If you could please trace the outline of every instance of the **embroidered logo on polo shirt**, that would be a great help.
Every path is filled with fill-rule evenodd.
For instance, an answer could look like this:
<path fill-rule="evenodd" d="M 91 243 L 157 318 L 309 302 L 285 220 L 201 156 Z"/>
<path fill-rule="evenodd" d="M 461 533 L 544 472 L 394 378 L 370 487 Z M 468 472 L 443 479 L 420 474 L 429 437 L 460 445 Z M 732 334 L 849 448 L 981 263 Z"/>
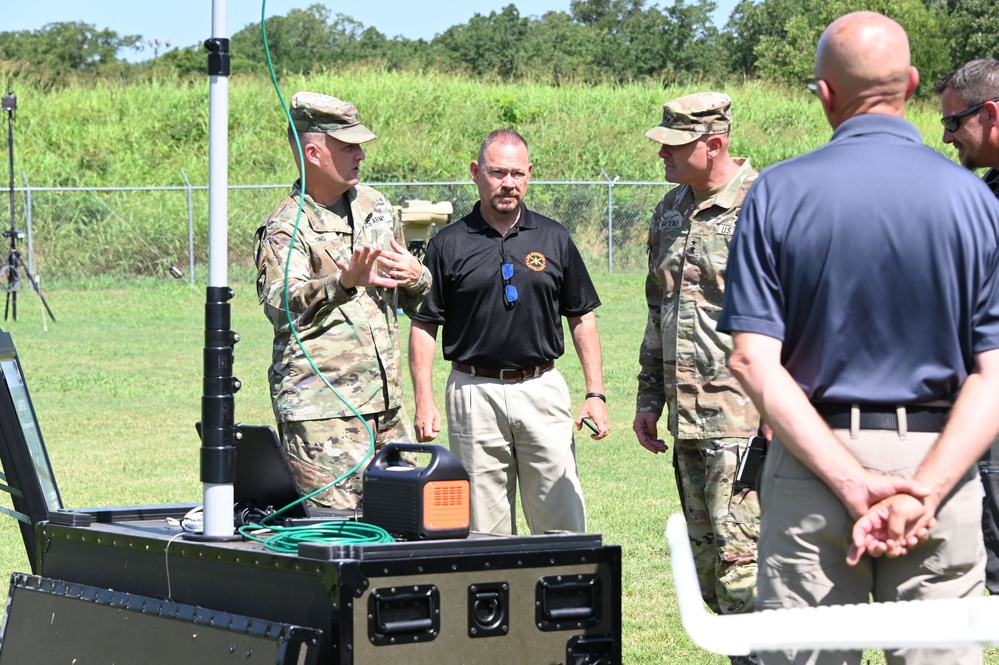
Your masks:
<path fill-rule="evenodd" d="M 539 272 L 544 270 L 547 264 L 546 256 L 539 252 L 530 252 L 525 258 L 525 263 L 527 267 L 534 271 Z"/>

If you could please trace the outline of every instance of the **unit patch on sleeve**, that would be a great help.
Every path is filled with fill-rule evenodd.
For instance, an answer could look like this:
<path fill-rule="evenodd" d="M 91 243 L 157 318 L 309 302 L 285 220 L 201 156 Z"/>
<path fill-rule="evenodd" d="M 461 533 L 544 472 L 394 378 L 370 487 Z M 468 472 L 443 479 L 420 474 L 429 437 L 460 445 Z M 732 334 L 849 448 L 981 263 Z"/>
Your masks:
<path fill-rule="evenodd" d="M 668 210 L 660 221 L 660 230 L 676 228 L 681 228 L 683 221 L 683 217 L 679 211 L 675 210 Z"/>

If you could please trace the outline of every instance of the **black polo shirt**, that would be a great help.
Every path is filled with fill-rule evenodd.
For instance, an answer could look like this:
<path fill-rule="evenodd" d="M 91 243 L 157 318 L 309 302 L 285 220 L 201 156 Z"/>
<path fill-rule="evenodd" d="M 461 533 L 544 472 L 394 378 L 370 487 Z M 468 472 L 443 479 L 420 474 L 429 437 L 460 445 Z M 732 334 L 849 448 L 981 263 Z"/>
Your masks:
<path fill-rule="evenodd" d="M 983 177 L 984 182 L 988 185 L 994 195 L 999 199 L 999 169 L 991 168 Z"/>
<path fill-rule="evenodd" d="M 442 325 L 442 350 L 445 359 L 488 368 L 523 368 L 536 366 L 560 357 L 565 349 L 561 317 L 577 317 L 592 311 L 601 304 L 585 265 L 567 230 L 557 222 L 522 207 L 518 223 L 503 237 L 484 220 L 480 213 L 480 203 L 476 203 L 470 214 L 440 231 L 428 243 L 425 262 L 433 277 L 432 289 L 413 320 Z M 512 307 L 506 305 L 501 267 L 505 261 L 514 264 L 513 276 L 509 283 L 517 287 L 519 299 Z"/>

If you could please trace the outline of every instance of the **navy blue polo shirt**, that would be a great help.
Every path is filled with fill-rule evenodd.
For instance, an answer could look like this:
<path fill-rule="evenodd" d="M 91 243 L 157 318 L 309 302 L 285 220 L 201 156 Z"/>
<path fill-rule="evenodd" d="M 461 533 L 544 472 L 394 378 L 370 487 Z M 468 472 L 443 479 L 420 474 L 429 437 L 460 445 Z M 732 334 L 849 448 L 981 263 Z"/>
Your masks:
<path fill-rule="evenodd" d="M 476 203 L 470 214 L 434 235 L 427 246 L 425 262 L 433 277 L 432 288 L 413 320 L 442 325 L 442 348 L 445 359 L 488 368 L 525 368 L 539 365 L 560 357 L 565 349 L 561 317 L 578 317 L 596 309 L 600 302 L 585 265 L 567 230 L 553 220 L 522 207 L 519 221 L 504 237 L 491 227 L 480 215 L 480 203 Z M 519 298 L 513 306 L 506 305 L 501 265 L 506 262 L 514 264 L 513 275 L 509 282 L 517 288 Z"/>
<path fill-rule="evenodd" d="M 781 361 L 811 400 L 870 403 L 906 403 L 954 399 L 973 365 L 973 355 L 999 347 L 999 203 L 980 179 L 922 144 L 918 130 L 906 120 L 886 115 L 864 115 L 845 120 L 825 146 L 762 171 L 744 202 L 729 257 L 724 305 L 717 329 L 758 333 L 783 340 Z"/>

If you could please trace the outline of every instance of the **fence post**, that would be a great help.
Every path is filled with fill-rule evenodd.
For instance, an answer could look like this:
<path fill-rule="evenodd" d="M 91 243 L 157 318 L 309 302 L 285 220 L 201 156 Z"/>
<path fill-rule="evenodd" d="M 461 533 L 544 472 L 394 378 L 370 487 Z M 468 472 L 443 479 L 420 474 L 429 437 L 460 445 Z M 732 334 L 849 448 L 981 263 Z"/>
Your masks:
<path fill-rule="evenodd" d="M 33 262 L 32 208 L 31 199 L 31 192 L 29 182 L 23 170 L 22 173 L 22 178 L 25 184 L 25 206 L 27 247 L 28 259 L 28 270 L 29 274 L 34 275 Z"/>
<path fill-rule="evenodd" d="M 602 166 L 600 171 L 608 183 L 608 272 L 613 273 L 613 189 L 620 176 L 615 176 L 612 180 Z"/>
<path fill-rule="evenodd" d="M 193 218 L 193 208 L 192 187 L 183 168 L 181 173 L 187 187 L 188 218 L 189 228 L 189 282 L 191 286 L 195 286 L 194 267 L 194 241 Z"/>

